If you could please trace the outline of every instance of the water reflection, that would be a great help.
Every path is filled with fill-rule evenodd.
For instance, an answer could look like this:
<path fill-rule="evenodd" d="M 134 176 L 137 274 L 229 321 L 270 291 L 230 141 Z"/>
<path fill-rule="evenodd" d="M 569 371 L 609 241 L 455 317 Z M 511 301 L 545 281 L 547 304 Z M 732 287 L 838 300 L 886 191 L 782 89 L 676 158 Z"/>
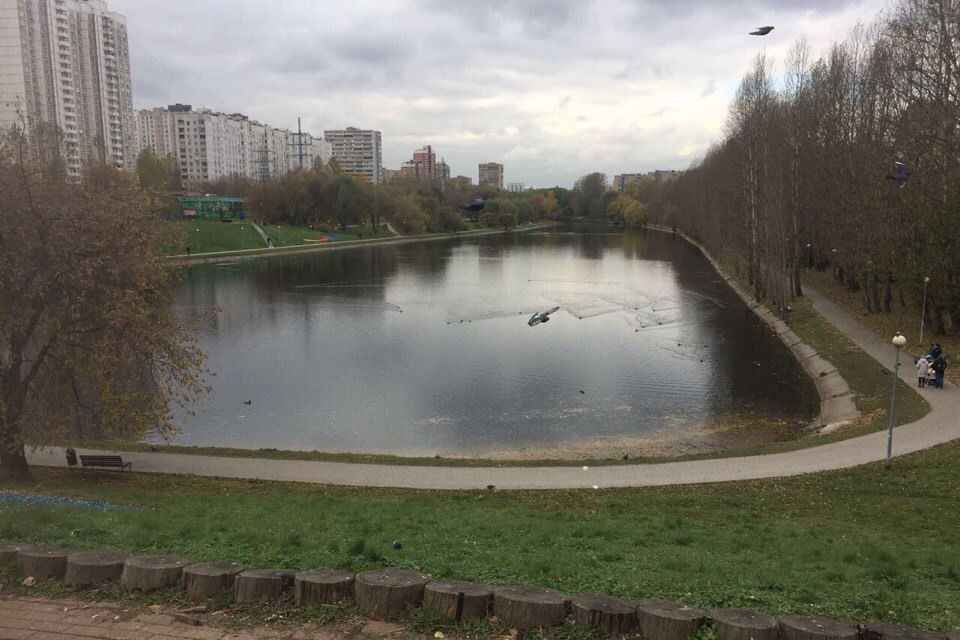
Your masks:
<path fill-rule="evenodd" d="M 215 375 L 212 394 L 194 416 L 181 416 L 179 442 L 199 445 L 397 453 L 407 455 L 483 455 L 587 447 L 595 454 L 624 450 L 645 437 L 664 442 L 695 438 L 706 423 L 734 415 L 804 418 L 815 413 L 815 393 L 786 350 L 749 312 L 694 249 L 663 234 L 575 234 L 551 232 L 344 250 L 315 255 L 191 267 L 177 299 L 182 314 L 204 319 L 202 341 Z M 526 322 L 531 313 L 557 305 L 562 308 L 548 323 L 530 328 Z M 212 317 L 203 314 L 214 306 L 220 311 Z"/>

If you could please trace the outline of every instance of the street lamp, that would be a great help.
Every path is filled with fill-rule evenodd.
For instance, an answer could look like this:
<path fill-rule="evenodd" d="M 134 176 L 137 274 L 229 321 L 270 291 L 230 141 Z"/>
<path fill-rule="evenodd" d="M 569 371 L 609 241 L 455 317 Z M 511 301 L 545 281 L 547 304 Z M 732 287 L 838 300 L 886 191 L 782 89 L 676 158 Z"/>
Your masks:
<path fill-rule="evenodd" d="M 891 395 L 890 408 L 886 463 L 889 466 L 892 457 L 893 431 L 895 423 L 895 410 L 896 392 L 899 375 L 901 349 L 906 345 L 907 340 L 899 331 L 893 338 L 892 343 L 896 350 L 896 354 L 895 367 L 893 371 L 893 379 Z"/>
<path fill-rule="evenodd" d="M 923 297 L 922 310 L 921 325 L 920 330 L 920 342 L 921 348 L 924 343 L 925 319 L 925 314 L 927 298 L 927 294 L 928 286 L 931 278 L 927 275 L 924 279 Z"/>

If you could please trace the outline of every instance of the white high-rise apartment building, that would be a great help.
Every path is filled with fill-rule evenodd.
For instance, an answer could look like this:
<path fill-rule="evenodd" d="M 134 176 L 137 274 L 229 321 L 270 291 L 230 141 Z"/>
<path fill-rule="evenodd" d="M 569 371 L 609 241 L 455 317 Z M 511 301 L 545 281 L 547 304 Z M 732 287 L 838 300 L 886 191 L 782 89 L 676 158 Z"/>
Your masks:
<path fill-rule="evenodd" d="M 289 170 L 310 169 L 326 163 L 330 160 L 330 145 L 322 137 L 314 137 L 306 132 L 290 132 L 288 138 Z"/>
<path fill-rule="evenodd" d="M 193 185 L 230 176 L 239 176 L 259 180 L 266 180 L 282 176 L 299 166 L 299 147 L 296 143 L 298 134 L 257 122 L 240 113 L 227 114 L 205 109 L 195 109 L 190 105 L 177 104 L 137 112 L 137 116 L 140 148 L 149 149 L 161 157 L 170 157 L 175 160 L 184 185 Z M 324 146 L 304 132 L 304 142 L 305 168 L 313 167 L 314 156 L 323 156 Z"/>
<path fill-rule="evenodd" d="M 382 136 L 380 131 L 372 130 L 363 130 L 352 127 L 341 130 L 324 130 L 324 139 L 330 144 L 331 158 L 337 162 L 345 174 L 360 178 L 375 184 L 381 184 L 383 180 L 382 155 Z"/>
<path fill-rule="evenodd" d="M 125 17 L 109 10 L 104 0 L 0 0 L 0 127 L 24 126 L 29 130 L 43 123 L 56 126 L 62 133 L 62 150 L 69 175 L 78 178 L 84 163 L 90 160 L 103 161 L 118 167 L 134 168 L 137 154 L 131 87 L 129 52 Z"/>

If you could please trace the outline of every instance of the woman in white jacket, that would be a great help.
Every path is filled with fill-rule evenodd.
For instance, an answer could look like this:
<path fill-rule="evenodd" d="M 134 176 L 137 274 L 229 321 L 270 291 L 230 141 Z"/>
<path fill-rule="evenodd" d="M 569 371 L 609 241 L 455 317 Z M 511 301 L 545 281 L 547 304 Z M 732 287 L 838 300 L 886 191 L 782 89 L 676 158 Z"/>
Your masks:
<path fill-rule="evenodd" d="M 917 368 L 919 382 L 918 386 L 921 388 L 925 388 L 930 370 L 930 363 L 926 357 L 921 357 L 917 362 L 916 366 Z"/>

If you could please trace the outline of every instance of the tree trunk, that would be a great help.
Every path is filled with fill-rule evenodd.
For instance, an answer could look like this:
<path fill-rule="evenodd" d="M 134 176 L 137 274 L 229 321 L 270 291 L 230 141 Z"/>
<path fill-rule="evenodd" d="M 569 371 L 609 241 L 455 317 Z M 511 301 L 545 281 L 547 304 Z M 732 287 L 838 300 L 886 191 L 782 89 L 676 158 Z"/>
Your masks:
<path fill-rule="evenodd" d="M 18 430 L 8 424 L 4 427 L 0 425 L 0 478 L 18 481 L 28 481 L 32 479 L 25 453 L 24 445 L 20 440 Z"/>

